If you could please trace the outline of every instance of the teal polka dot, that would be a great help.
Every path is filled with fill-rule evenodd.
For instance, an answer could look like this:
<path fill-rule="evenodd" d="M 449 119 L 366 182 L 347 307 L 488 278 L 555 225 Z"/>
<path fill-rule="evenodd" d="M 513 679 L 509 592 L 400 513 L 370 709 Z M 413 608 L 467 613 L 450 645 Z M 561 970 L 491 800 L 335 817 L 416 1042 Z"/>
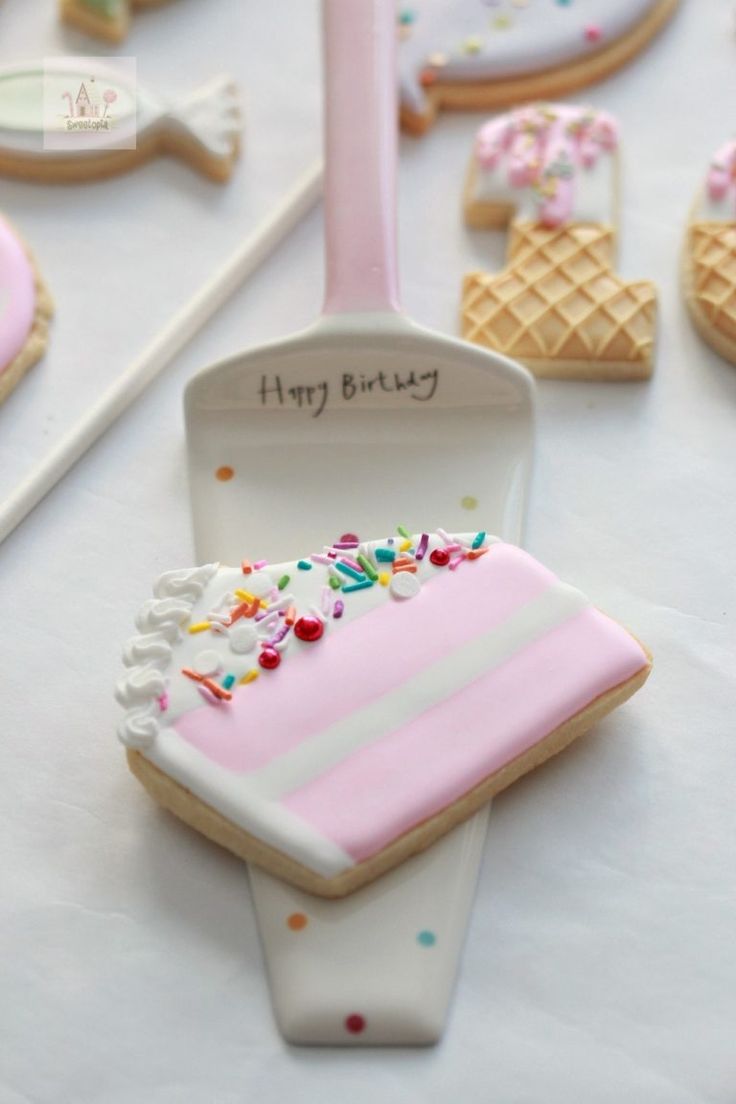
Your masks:
<path fill-rule="evenodd" d="M 436 936 L 433 931 L 424 929 L 417 934 L 417 941 L 421 946 L 428 947 L 434 946 L 436 942 Z"/>

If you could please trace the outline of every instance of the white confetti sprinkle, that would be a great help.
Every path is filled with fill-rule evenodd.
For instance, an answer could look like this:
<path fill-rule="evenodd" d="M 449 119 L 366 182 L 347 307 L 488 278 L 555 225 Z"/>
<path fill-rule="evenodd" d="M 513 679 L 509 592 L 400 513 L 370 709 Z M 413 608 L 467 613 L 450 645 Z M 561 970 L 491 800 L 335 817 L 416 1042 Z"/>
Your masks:
<path fill-rule="evenodd" d="M 421 588 L 419 581 L 414 573 L 407 571 L 400 571 L 393 575 L 390 585 L 390 590 L 393 596 L 397 598 L 404 599 L 412 598 L 418 594 Z"/>
<path fill-rule="evenodd" d="M 258 639 L 258 634 L 253 624 L 243 623 L 234 626 L 229 632 L 228 637 L 231 650 L 237 654 L 243 654 L 249 652 L 256 646 Z"/>
<path fill-rule="evenodd" d="M 193 663 L 193 667 L 196 672 L 206 677 L 216 674 L 222 669 L 222 663 L 219 655 L 214 649 L 208 649 L 200 652 L 196 655 Z"/>

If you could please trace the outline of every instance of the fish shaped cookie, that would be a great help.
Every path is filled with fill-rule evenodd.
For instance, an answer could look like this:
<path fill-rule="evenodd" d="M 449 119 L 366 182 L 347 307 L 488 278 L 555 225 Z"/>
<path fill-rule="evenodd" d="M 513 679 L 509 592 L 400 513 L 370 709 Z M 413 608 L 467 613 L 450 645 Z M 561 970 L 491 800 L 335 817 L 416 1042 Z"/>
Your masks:
<path fill-rule="evenodd" d="M 25 245 L 11 225 L 0 214 L 0 403 L 7 397 L 29 368 L 41 358 L 46 348 L 49 322 L 53 312 L 52 300 L 38 271 Z"/>
<path fill-rule="evenodd" d="M 320 551 L 280 565 L 245 561 L 237 568 L 214 564 L 163 574 L 135 620 L 138 632 L 123 649 L 126 669 L 115 694 L 127 712 L 118 730 L 132 770 L 157 801 L 213 840 L 307 891 L 330 898 L 346 895 L 424 848 L 474 812 L 494 794 L 565 747 L 644 684 L 651 657 L 631 635 L 521 549 L 480 532 L 454 536 L 441 530 L 411 535 L 401 528 L 395 536 L 364 542 L 349 534 Z"/>
<path fill-rule="evenodd" d="M 111 176 L 132 168 L 162 153 L 177 156 L 211 179 L 222 183 L 230 177 L 238 153 L 241 119 L 237 89 L 228 76 L 218 76 L 181 101 L 170 104 L 140 85 L 127 67 L 91 59 L 87 69 L 84 59 L 62 57 L 16 64 L 0 68 L 0 174 L 43 182 L 71 182 Z"/>
<path fill-rule="evenodd" d="M 678 0 L 451 0 L 397 0 L 401 120 L 407 131 L 424 133 L 441 110 L 490 110 L 538 98 L 552 98 L 604 78 L 635 56 L 665 24 L 676 8 Z"/>

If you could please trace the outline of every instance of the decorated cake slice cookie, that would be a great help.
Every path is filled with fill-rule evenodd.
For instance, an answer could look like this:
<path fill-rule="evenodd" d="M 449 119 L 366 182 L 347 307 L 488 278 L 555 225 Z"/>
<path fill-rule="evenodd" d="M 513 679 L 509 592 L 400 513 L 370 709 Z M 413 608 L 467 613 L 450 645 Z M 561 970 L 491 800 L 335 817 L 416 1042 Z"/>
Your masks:
<path fill-rule="evenodd" d="M 126 670 L 115 695 L 127 711 L 118 731 L 133 772 L 160 803 L 221 845 L 307 891 L 324 896 L 343 896 L 428 846 L 506 786 L 559 751 L 639 688 L 648 676 L 651 659 L 636 639 L 522 550 L 482 533 L 453 536 L 441 530 L 412 536 L 402 529 L 387 539 L 361 543 L 349 533 L 332 546 L 289 563 L 244 562 L 239 568 L 214 564 L 163 574 L 136 619 L 137 633 L 124 648 Z"/>
<path fill-rule="evenodd" d="M 398 21 L 401 117 L 405 128 L 419 134 L 429 127 L 441 109 L 488 110 L 536 98 L 552 98 L 603 78 L 637 54 L 663 26 L 678 5 L 675 0 L 429 0 L 398 0 Z"/>
<path fill-rule="evenodd" d="M 168 0 L 60 0 L 60 17 L 68 24 L 89 34 L 113 43 L 117 43 L 123 40 L 129 32 L 132 11 L 160 6 Z"/>
<path fill-rule="evenodd" d="M 464 200 L 465 221 L 469 226 L 484 229 L 508 227 L 507 265 L 499 274 L 471 273 L 464 279 L 461 310 L 462 335 L 468 340 L 510 355 L 541 377 L 604 380 L 628 380 L 649 378 L 653 365 L 656 317 L 656 290 L 650 281 L 626 281 L 616 272 L 618 125 L 608 113 L 570 105 L 532 104 L 493 119 L 478 130 L 468 172 Z"/>
<path fill-rule="evenodd" d="M 117 175 L 161 154 L 176 156 L 216 182 L 229 179 L 239 152 L 242 121 L 237 88 L 229 77 L 223 75 L 194 90 L 187 98 L 171 103 L 137 83 L 134 70 L 122 62 L 106 62 L 96 58 L 57 57 L 0 67 L 0 175 L 51 183 L 67 183 Z"/>
<path fill-rule="evenodd" d="M 0 403 L 7 397 L 28 369 L 41 358 L 46 348 L 48 326 L 53 310 L 51 298 L 24 244 L 7 221 L 0 214 Z"/>
<path fill-rule="evenodd" d="M 686 237 L 682 269 L 684 294 L 692 319 L 701 336 L 721 355 L 736 364 L 736 141 L 729 141 L 716 152 L 708 171 L 704 185 L 691 211 Z"/>

